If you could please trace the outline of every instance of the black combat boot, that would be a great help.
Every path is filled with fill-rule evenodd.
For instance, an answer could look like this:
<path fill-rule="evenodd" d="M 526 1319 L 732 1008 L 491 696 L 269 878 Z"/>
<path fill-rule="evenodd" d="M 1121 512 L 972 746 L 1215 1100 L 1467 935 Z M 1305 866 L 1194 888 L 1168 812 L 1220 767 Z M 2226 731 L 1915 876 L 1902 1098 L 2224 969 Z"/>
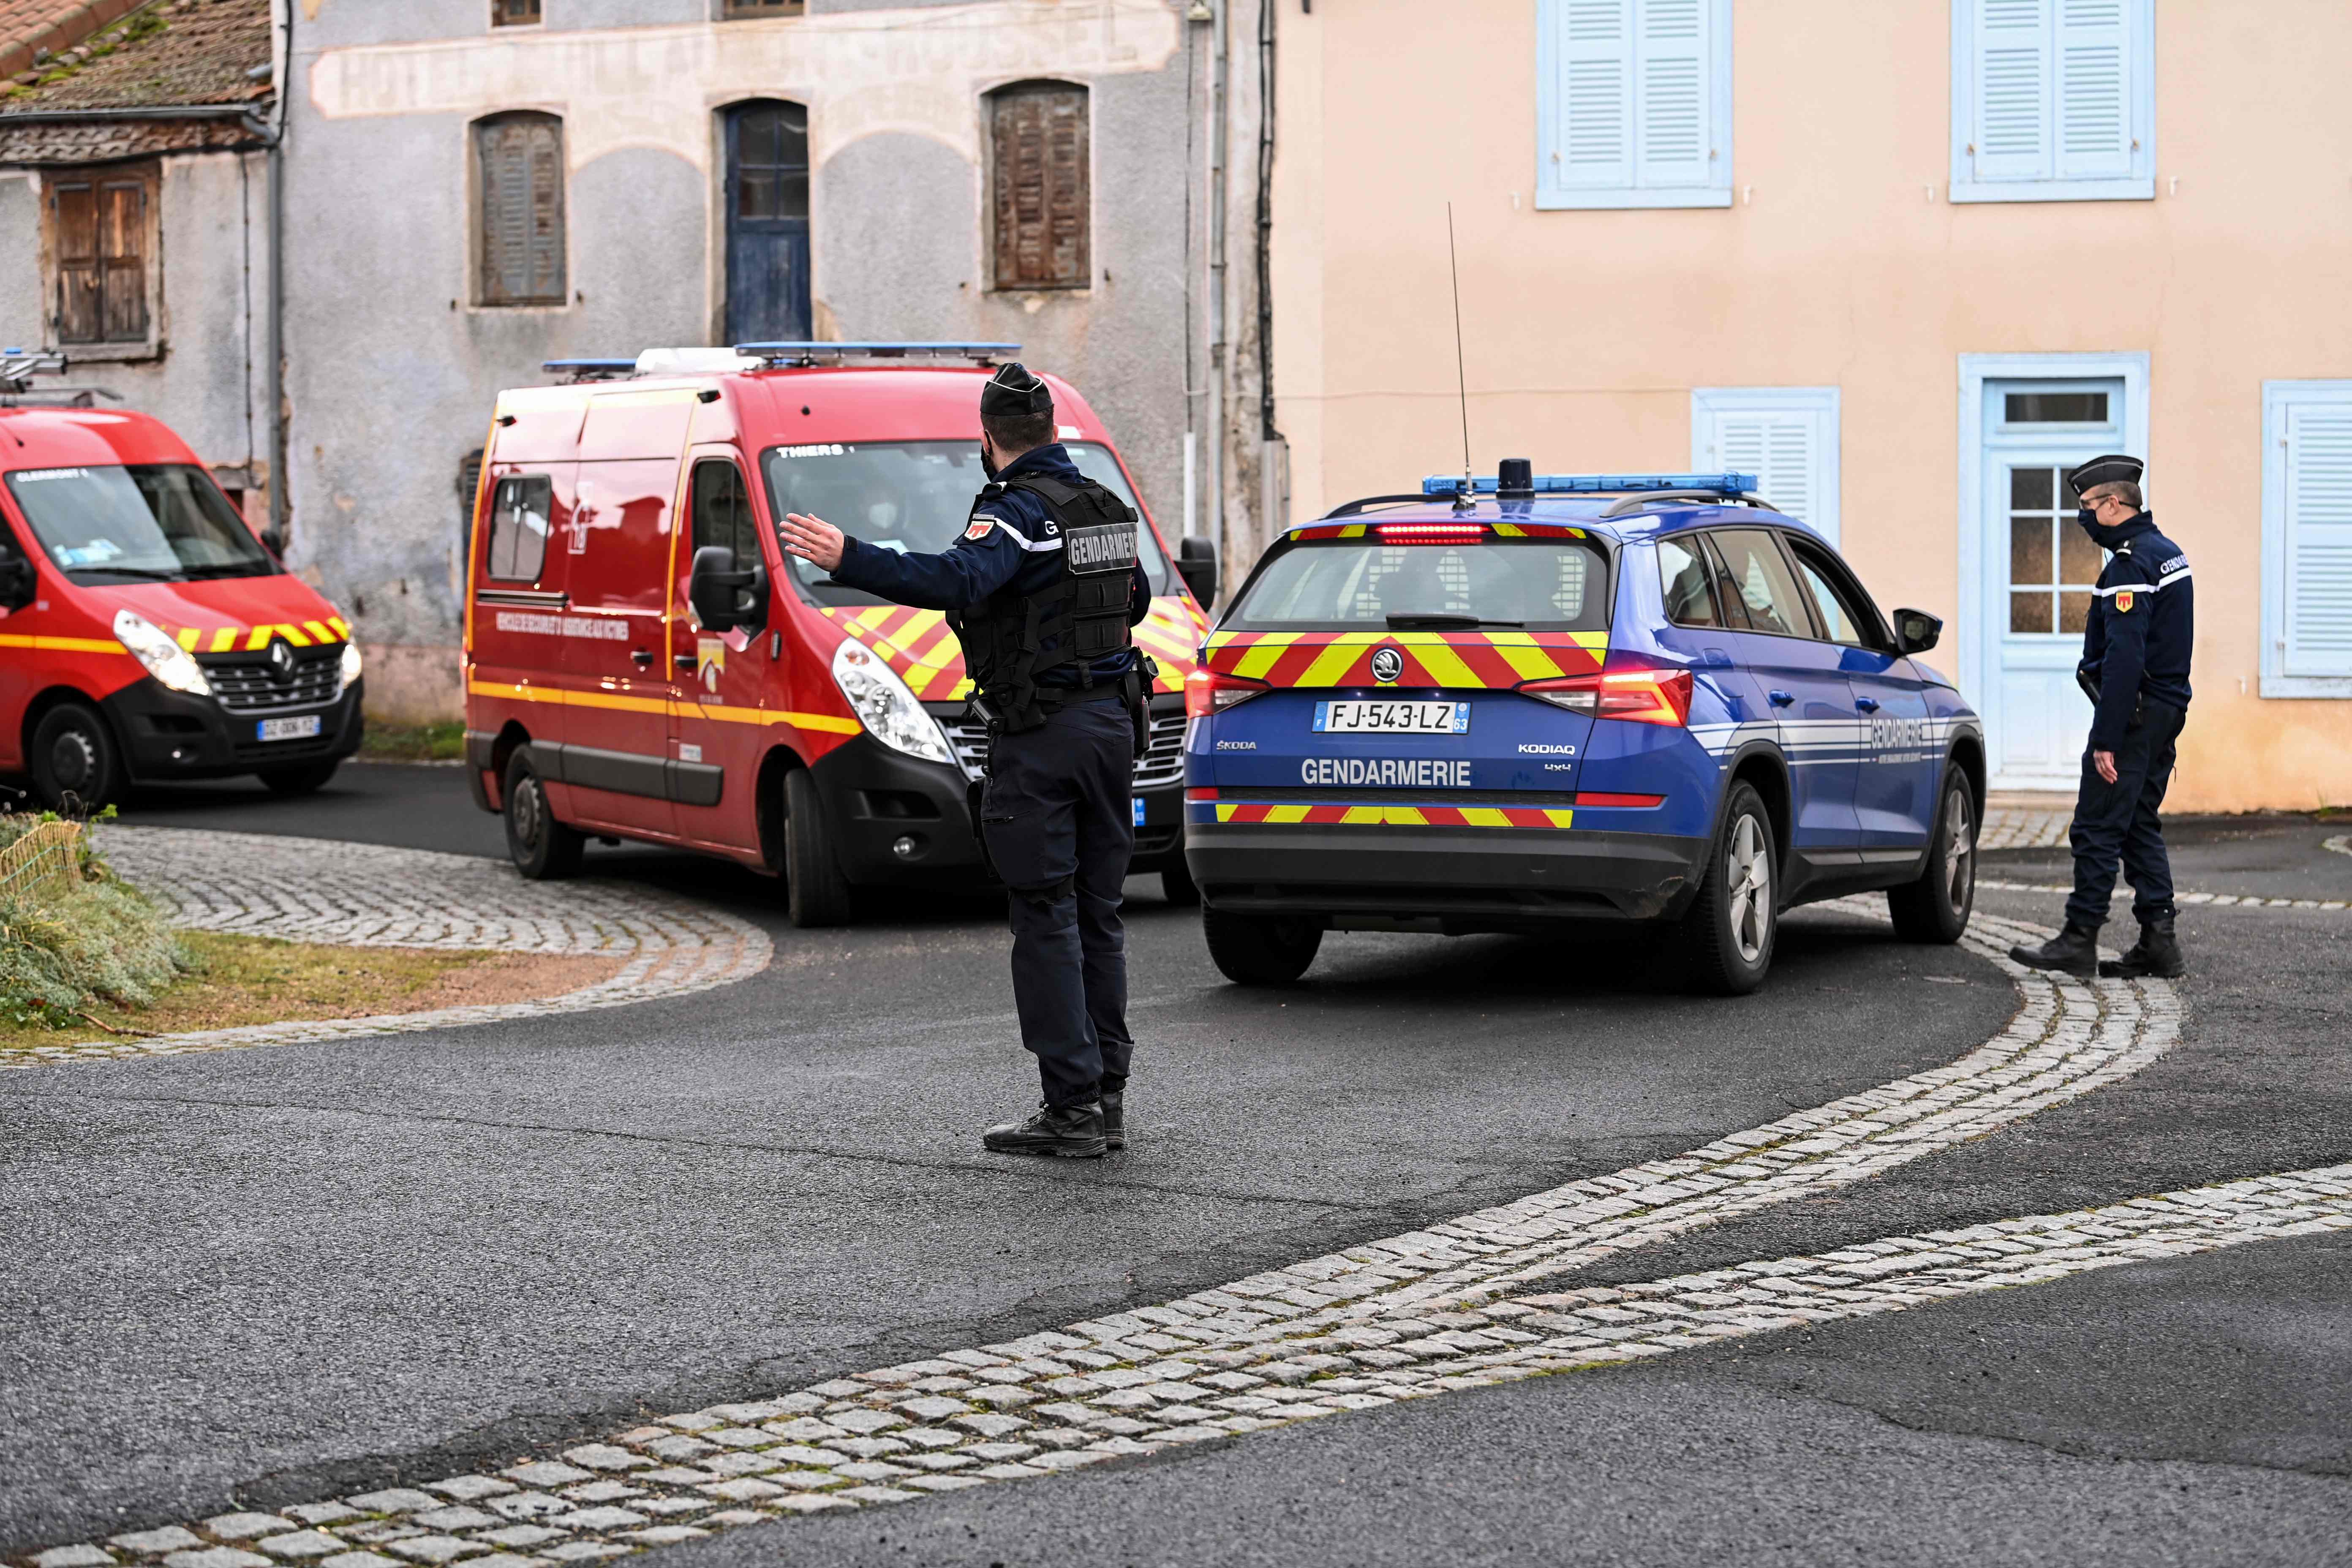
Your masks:
<path fill-rule="evenodd" d="M 2097 969 L 2100 976 L 2111 978 L 2162 977 L 2174 979 L 2185 975 L 2185 963 L 2177 939 L 2173 916 L 2162 915 L 2142 923 L 2140 940 L 2118 960 L 2103 961 Z"/>
<path fill-rule="evenodd" d="M 2083 977 L 2095 976 L 2099 967 L 2096 943 L 2097 927 L 2085 927 L 2069 920 L 2057 936 L 2036 947 L 2014 946 L 2009 951 L 2011 960 L 2032 969 L 2059 971 Z"/>
<path fill-rule="evenodd" d="M 1106 1152 L 1103 1110 L 1097 1100 L 1091 1100 L 1055 1106 L 1049 1103 L 1024 1122 L 1008 1122 L 989 1128 L 983 1134 L 983 1145 L 992 1152 L 1036 1154 L 1075 1158 L 1097 1158 Z"/>
<path fill-rule="evenodd" d="M 1118 1090 L 1103 1090 L 1099 1098 L 1102 1125 L 1107 1148 L 1114 1151 L 1125 1149 L 1122 1088 Z"/>

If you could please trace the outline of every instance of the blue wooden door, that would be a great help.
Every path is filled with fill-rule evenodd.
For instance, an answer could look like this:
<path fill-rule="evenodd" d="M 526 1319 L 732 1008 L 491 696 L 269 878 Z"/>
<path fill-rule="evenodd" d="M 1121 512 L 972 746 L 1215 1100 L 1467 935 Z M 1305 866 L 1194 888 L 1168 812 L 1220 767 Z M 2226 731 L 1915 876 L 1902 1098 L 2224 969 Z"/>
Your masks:
<path fill-rule="evenodd" d="M 727 274 L 726 341 L 730 343 L 807 341 L 812 337 L 807 117 L 804 106 L 762 100 L 730 109 L 726 122 Z"/>

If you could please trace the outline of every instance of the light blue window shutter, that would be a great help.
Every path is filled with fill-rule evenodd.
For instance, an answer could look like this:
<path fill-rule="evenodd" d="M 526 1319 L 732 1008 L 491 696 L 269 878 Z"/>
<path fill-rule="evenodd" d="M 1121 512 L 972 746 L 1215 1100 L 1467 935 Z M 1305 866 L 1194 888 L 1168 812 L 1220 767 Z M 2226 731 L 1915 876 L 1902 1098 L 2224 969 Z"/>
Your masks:
<path fill-rule="evenodd" d="M 1569 190 L 1623 189 L 1635 183 L 1634 136 L 1633 0 L 1559 0 L 1559 60 L 1557 144 L 1552 153 L 1556 184 Z"/>
<path fill-rule="evenodd" d="M 1974 177 L 1981 182 L 2050 179 L 2054 169 L 2053 0 L 1974 0 L 1974 99 L 1969 151 Z"/>
<path fill-rule="evenodd" d="M 1818 420 L 1811 411 L 1763 412 L 1725 411 L 1716 415 L 1715 458 L 1708 469 L 1757 474 L 1759 482 L 1755 493 L 1782 511 L 1809 522 L 1818 522 L 1816 500 L 1820 479 Z"/>
<path fill-rule="evenodd" d="M 2288 405 L 2285 421 L 2284 674 L 2293 676 L 2352 677 L 2352 404 L 2328 402 Z"/>
<path fill-rule="evenodd" d="M 1708 184 L 1714 148 L 1712 60 L 1708 0 L 1636 0 L 1634 37 L 1636 142 L 1635 184 L 1646 189 Z"/>
<path fill-rule="evenodd" d="M 2132 98 L 2133 65 L 2125 0 L 2058 0 L 2055 54 L 2057 96 L 2055 177 L 2063 180 L 2128 177 L 2133 172 Z"/>

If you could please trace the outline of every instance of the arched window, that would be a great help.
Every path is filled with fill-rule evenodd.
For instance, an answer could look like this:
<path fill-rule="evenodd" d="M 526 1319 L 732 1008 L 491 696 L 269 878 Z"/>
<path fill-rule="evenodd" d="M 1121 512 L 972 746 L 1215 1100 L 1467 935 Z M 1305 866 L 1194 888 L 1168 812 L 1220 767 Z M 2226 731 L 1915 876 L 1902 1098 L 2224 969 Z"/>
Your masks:
<path fill-rule="evenodd" d="M 726 327 L 729 343 L 806 341 L 811 337 L 810 239 L 810 166 L 807 110 L 801 104 L 761 100 L 734 105 L 724 110 L 726 151 L 727 279 Z"/>
<path fill-rule="evenodd" d="M 542 113 L 519 112 L 485 118 L 473 125 L 478 201 L 478 303 L 493 306 L 562 304 L 568 298 L 564 206 L 565 167 L 561 119 Z"/>
<path fill-rule="evenodd" d="M 1091 280 L 1089 108 L 1088 90 L 1084 86 L 1056 81 L 1030 81 L 999 89 L 988 96 L 993 214 L 993 286 L 1001 290 L 1087 287 Z"/>

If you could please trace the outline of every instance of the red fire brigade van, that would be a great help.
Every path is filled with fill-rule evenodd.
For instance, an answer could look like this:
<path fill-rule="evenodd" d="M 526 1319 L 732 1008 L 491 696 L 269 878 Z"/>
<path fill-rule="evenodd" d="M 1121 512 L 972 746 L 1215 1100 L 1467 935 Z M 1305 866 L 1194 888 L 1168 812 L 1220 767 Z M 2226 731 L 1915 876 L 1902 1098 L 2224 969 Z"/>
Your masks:
<path fill-rule="evenodd" d="M 30 391 L 29 374 L 63 363 L 0 355 L 0 772 L 26 773 L 44 805 L 92 811 L 131 784 L 253 773 L 278 794 L 315 791 L 362 742 L 361 657 L 348 626 L 330 604 L 263 547 L 192 450 L 161 422 L 142 414 L 70 405 L 85 397 Z"/>
<path fill-rule="evenodd" d="M 936 552 L 953 544 L 981 486 L 977 399 L 992 363 L 1018 345 L 819 343 L 650 351 L 636 361 L 551 362 L 571 383 L 501 393 L 485 456 L 470 558 L 466 655 L 468 774 L 478 805 L 504 814 L 511 856 L 527 877 L 561 877 L 577 868 L 585 837 L 622 837 L 706 850 L 784 879 L 791 919 L 804 926 L 845 921 L 853 886 L 949 887 L 984 879 L 968 799 L 987 744 L 983 728 L 964 714 L 971 684 L 943 615 L 882 603 L 781 552 L 774 523 L 787 510 L 816 514 L 882 547 Z M 1101 422 L 1076 390 L 1051 377 L 1062 440 L 1081 469 L 1138 507 L 1155 602 L 1134 636 L 1160 664 L 1149 750 L 1135 774 L 1136 868 L 1160 871 L 1172 899 L 1193 896 L 1181 851 L 1182 685 L 1207 625 L 1200 605 L 1214 595 L 1214 553 L 1200 540 L 1172 563 Z"/>

